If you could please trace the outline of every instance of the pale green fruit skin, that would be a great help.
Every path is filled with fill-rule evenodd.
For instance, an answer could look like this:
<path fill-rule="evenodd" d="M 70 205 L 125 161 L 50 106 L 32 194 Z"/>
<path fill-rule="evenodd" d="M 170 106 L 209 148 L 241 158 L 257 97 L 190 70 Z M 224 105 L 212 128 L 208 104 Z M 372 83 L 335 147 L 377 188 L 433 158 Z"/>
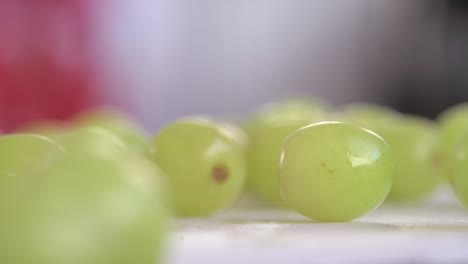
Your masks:
<path fill-rule="evenodd" d="M 288 102 L 268 105 L 259 111 L 256 116 L 252 119 L 247 128 L 250 141 L 246 152 L 248 164 L 248 186 L 263 197 L 277 205 L 286 206 L 281 197 L 279 190 L 279 184 L 277 174 L 277 169 L 281 150 L 281 146 L 286 138 L 296 130 L 315 122 L 320 121 L 325 118 L 322 110 L 310 104 L 303 102 Z"/>
<path fill-rule="evenodd" d="M 389 200 L 401 202 L 417 202 L 430 196 L 441 182 L 441 170 L 438 164 L 435 163 L 434 156 L 437 149 L 437 137 L 431 124 L 422 118 L 406 118 L 392 124 L 392 126 L 378 132 L 385 139 L 392 149 L 395 161 L 395 175 L 392 189 L 389 196 Z"/>
<path fill-rule="evenodd" d="M 342 116 L 340 121 L 344 121 L 363 128 L 369 129 L 373 131 L 377 131 L 381 129 L 384 129 L 388 126 L 392 126 L 392 123 L 396 120 L 400 118 L 401 114 L 397 112 L 390 108 L 383 106 L 370 103 L 353 103 L 342 107 Z"/>
<path fill-rule="evenodd" d="M 463 205 L 468 209 L 468 145 L 467 134 L 465 134 L 459 142 L 452 153 L 448 157 L 448 162 L 450 170 L 449 173 L 449 177 L 452 188 Z"/>
<path fill-rule="evenodd" d="M 386 198 L 391 188 L 394 169 L 394 164 L 391 150 L 384 140 L 373 132 L 340 122 L 324 122 L 305 127 L 288 137 L 284 144 L 279 169 L 279 175 L 282 197 L 289 206 L 307 217 L 324 222 L 340 222 L 353 220 L 377 208 Z"/>
<path fill-rule="evenodd" d="M 223 134 L 232 139 L 239 146 L 244 150 L 248 147 L 249 143 L 249 138 L 246 132 L 240 127 L 228 122 L 218 121 L 217 122 L 219 127 Z"/>
<path fill-rule="evenodd" d="M 57 141 L 67 152 L 75 155 L 90 156 L 103 159 L 107 159 L 111 161 L 121 162 L 122 169 L 127 170 L 128 174 L 139 178 L 142 183 L 142 188 L 157 188 L 164 202 L 167 206 L 169 198 L 165 177 L 157 177 L 157 183 L 151 184 L 143 179 L 140 175 L 147 175 L 149 171 L 156 171 L 158 175 L 164 175 L 155 163 L 147 159 L 145 155 L 135 150 L 124 143 L 119 137 L 109 130 L 99 127 L 82 127 L 66 133 L 56 136 Z"/>
<path fill-rule="evenodd" d="M 121 169 L 126 170 L 129 175 L 134 175 L 137 181 L 141 182 L 141 188 L 156 188 L 164 204 L 168 206 L 168 196 L 167 184 L 164 177 L 157 177 L 155 183 L 148 182 L 148 174 L 155 173 L 162 176 L 163 174 L 154 162 L 150 161 L 142 154 L 125 144 L 119 137 L 109 130 L 99 127 L 83 127 L 57 136 L 57 142 L 64 148 L 66 152 L 75 155 L 89 156 L 117 162 L 121 162 Z"/>
<path fill-rule="evenodd" d="M 157 202 L 169 211 L 171 203 L 169 190 L 167 181 L 167 177 L 159 167 L 145 156 L 139 153 L 131 152 L 122 152 L 120 156 L 117 157 L 113 160 L 120 163 L 120 169 L 129 176 L 132 183 L 140 189 L 148 194 L 154 195 Z"/>
<path fill-rule="evenodd" d="M 68 133 L 56 136 L 56 139 L 68 152 L 79 153 L 83 155 L 94 155 L 103 158 L 107 158 L 111 159 L 115 158 L 125 151 L 129 151 L 127 145 L 116 135 L 112 132 L 106 129 L 98 127 L 85 127 L 76 129 Z"/>
<path fill-rule="evenodd" d="M 33 264 L 151 264 L 158 263 L 166 234 L 167 217 L 164 207 L 158 203 L 154 193 L 145 189 L 140 189 L 141 185 L 120 163 L 89 156 L 79 156 L 66 154 L 52 165 L 32 177 L 23 177 L 0 189 L 0 208 L 2 215 L 0 219 L 0 230 L 2 234 L 0 238 L 0 263 Z"/>
<path fill-rule="evenodd" d="M 248 186 L 254 190 L 258 194 L 277 205 L 282 206 L 286 206 L 281 197 L 279 190 L 279 182 L 277 176 L 277 165 L 279 161 L 281 150 L 281 146 L 284 141 L 290 134 L 304 126 L 311 124 L 308 122 L 298 123 L 297 124 L 280 126 L 274 128 L 270 127 L 261 128 L 257 128 L 256 132 L 251 134 L 251 142 L 247 151 L 248 169 Z"/>
<path fill-rule="evenodd" d="M 177 216 L 185 217 L 210 215 L 228 206 L 235 201 L 243 190 L 246 175 L 245 162 L 242 148 L 231 138 L 225 135 L 215 122 L 201 118 L 188 118 L 174 122 L 160 131 L 154 139 L 148 152 L 149 157 L 157 164 L 166 175 L 171 194 L 172 209 Z M 220 167 L 225 177 L 221 179 L 217 178 Z"/>
<path fill-rule="evenodd" d="M 397 114 L 397 112 L 391 108 L 382 105 L 371 103 L 360 102 L 356 103 L 353 103 L 342 106 L 341 109 L 344 112 L 354 116 L 361 116 L 366 119 L 371 120 L 376 120 L 380 118 Z"/>
<path fill-rule="evenodd" d="M 11 134 L 0 137 L 0 179 L 2 180 L 20 175 L 28 174 L 40 169 L 48 166 L 58 155 L 63 154 L 64 151 L 62 147 L 54 141 L 44 136 L 33 134 Z"/>
<path fill-rule="evenodd" d="M 463 103 L 448 109 L 441 114 L 438 118 L 440 129 L 439 146 L 438 146 L 441 152 L 442 158 L 448 158 L 454 152 L 458 142 L 459 142 L 464 134 L 468 132 L 468 103 Z M 450 170 L 446 167 L 446 171 Z"/>
<path fill-rule="evenodd" d="M 136 125 L 128 115 L 115 109 L 107 108 L 100 108 L 83 112 L 74 119 L 74 123 L 80 126 L 85 126 L 99 127 L 107 129 L 119 136 L 126 144 L 138 151 L 143 152 L 145 151 L 149 143 L 149 137 L 143 129 Z"/>

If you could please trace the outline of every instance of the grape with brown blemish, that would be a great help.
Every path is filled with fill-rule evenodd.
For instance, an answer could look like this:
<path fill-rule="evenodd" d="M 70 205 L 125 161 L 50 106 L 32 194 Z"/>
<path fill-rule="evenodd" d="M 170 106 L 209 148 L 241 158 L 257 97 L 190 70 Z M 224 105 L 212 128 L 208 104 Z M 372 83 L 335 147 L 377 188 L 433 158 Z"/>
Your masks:
<path fill-rule="evenodd" d="M 232 203 L 239 195 L 243 188 L 246 175 L 246 168 L 243 147 L 231 137 L 225 133 L 224 128 L 214 121 L 206 118 L 187 118 L 175 122 L 162 129 L 154 139 L 148 152 L 148 156 L 164 171 L 168 179 L 168 184 L 171 189 L 172 209 L 177 216 L 206 216 L 226 207 Z"/>
<path fill-rule="evenodd" d="M 217 165 L 213 167 L 212 172 L 212 176 L 215 182 L 221 184 L 226 181 L 229 176 L 229 169 L 224 165 Z"/>

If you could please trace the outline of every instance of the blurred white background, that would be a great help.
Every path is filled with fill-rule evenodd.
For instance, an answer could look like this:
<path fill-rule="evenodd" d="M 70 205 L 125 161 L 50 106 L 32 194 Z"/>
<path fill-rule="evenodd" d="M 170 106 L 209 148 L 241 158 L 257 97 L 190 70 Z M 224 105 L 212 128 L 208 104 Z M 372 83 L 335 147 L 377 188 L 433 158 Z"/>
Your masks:
<path fill-rule="evenodd" d="M 311 95 L 323 97 L 334 103 L 391 98 L 393 91 L 387 85 L 397 74 L 415 67 L 431 71 L 436 67 L 439 56 L 440 21 L 428 15 L 425 0 L 351 0 L 347 1 L 337 0 L 322 1 L 318 0 L 241 0 L 237 1 L 217 0 L 184 1 L 180 0 L 114 0 L 111 6 L 107 1 L 98 15 L 96 31 L 100 45 L 101 62 L 113 77 L 112 94 L 124 94 L 128 105 L 148 128 L 155 129 L 167 121 L 187 114 L 207 114 L 221 116 L 247 113 L 260 103 L 286 96 Z"/>

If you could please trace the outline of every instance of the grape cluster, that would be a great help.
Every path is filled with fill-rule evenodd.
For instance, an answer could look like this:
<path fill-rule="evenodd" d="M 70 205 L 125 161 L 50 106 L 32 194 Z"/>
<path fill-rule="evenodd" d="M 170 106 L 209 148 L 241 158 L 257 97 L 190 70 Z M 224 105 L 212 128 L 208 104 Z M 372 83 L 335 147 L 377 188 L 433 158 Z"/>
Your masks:
<path fill-rule="evenodd" d="M 462 184 L 468 179 L 462 166 L 468 164 L 465 155 L 468 131 L 468 106 L 464 104 L 456 106 L 446 111 L 435 121 L 402 113 L 383 106 L 364 103 L 357 103 L 340 107 L 333 111 L 317 104 L 302 102 L 282 102 L 260 109 L 245 127 L 250 139 L 247 152 L 248 170 L 248 187 L 260 196 L 276 205 L 294 209 L 300 213 L 316 220 L 329 222 L 351 220 L 367 213 L 385 201 L 399 204 L 418 203 L 427 199 L 448 179 L 461 201 L 468 206 L 468 186 Z"/>
<path fill-rule="evenodd" d="M 124 113 L 110 109 L 97 109 L 83 113 L 67 123 L 47 120 L 26 124 L 14 134 L 0 136 L 0 255 L 0 263 L 81 264 L 157 263 L 161 258 L 170 217 L 207 217 L 229 207 L 244 193 L 249 192 L 283 209 L 289 208 L 317 221 L 326 222 L 350 221 L 371 212 L 385 202 L 400 203 L 417 203 L 429 198 L 439 186 L 448 179 L 460 200 L 468 206 L 468 105 L 461 105 L 448 110 L 436 121 L 403 114 L 382 106 L 367 104 L 352 104 L 332 111 L 326 104 L 304 100 L 272 103 L 261 107 L 245 123 L 237 124 L 202 116 L 187 117 L 174 121 L 158 131 L 152 139 Z"/>
<path fill-rule="evenodd" d="M 96 110 L 96 112 L 83 114 L 70 123 L 43 121 L 25 125 L 18 133 L 0 136 L 0 263 L 34 264 L 105 264 L 156 263 L 160 260 L 167 231 L 168 217 L 168 203 L 166 181 L 162 171 L 144 155 L 149 138 L 125 116 L 116 113 L 108 114 L 108 110 Z"/>

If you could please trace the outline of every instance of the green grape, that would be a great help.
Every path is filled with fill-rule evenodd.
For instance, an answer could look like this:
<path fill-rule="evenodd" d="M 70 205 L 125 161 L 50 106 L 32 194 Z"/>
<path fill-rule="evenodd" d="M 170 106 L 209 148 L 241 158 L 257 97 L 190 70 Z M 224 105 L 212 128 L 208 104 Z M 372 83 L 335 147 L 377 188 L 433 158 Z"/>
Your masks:
<path fill-rule="evenodd" d="M 454 150 L 458 142 L 464 134 L 464 133 L 468 132 L 468 103 L 463 103 L 448 109 L 441 114 L 438 119 L 440 126 L 440 130 L 439 147 L 441 151 L 443 156 L 449 156 Z"/>
<path fill-rule="evenodd" d="M 413 202 L 421 200 L 431 195 L 441 181 L 440 172 L 434 159 L 437 141 L 437 137 L 435 133 L 433 124 L 424 119 L 415 117 L 406 117 L 394 123 L 392 127 L 388 127 L 384 130 L 378 132 L 386 140 L 392 149 L 395 159 L 395 175 L 392 189 L 389 196 L 390 200 L 405 202 Z"/>
<path fill-rule="evenodd" d="M 340 122 L 323 122 L 308 126 L 299 130 L 288 137 L 283 146 L 279 168 L 279 177 L 282 197 L 289 206 L 304 215 L 316 220 L 326 222 L 336 222 L 353 220 L 377 208 L 386 198 L 391 188 L 394 169 L 394 164 L 391 149 L 381 137 L 371 131 Z"/>
<path fill-rule="evenodd" d="M 258 111 L 254 117 L 247 125 L 247 132 L 254 130 L 259 126 L 261 126 L 265 123 L 277 124 L 278 123 L 291 123 L 293 124 L 298 121 L 303 121 L 305 118 L 309 123 L 311 118 L 313 122 L 316 119 L 324 119 L 325 115 L 324 111 L 319 105 L 315 105 L 304 101 L 287 101 L 285 102 L 279 102 L 266 104 L 261 107 Z"/>
<path fill-rule="evenodd" d="M 447 161 L 449 165 L 450 170 L 449 177 L 452 188 L 461 202 L 468 208 L 468 176 L 467 178 L 468 170 L 468 141 L 467 134 L 464 134 L 452 153 L 448 157 Z"/>
<path fill-rule="evenodd" d="M 157 174 L 163 174 L 155 164 L 147 159 L 141 153 L 133 151 L 133 149 L 128 147 L 120 138 L 110 131 L 99 127 L 82 127 L 74 130 L 68 133 L 58 136 L 57 140 L 66 151 L 73 154 L 86 156 L 90 156 L 117 161 L 122 161 L 122 169 L 127 169 L 130 176 L 132 173 L 136 176 L 148 174 L 142 172 L 157 171 Z M 163 179 L 158 179 L 158 193 L 165 193 L 167 192 L 166 188 L 160 186 L 167 186 Z M 147 184 L 147 188 L 153 188 L 154 186 Z M 163 197 L 167 197 L 167 195 L 163 195 Z"/>
<path fill-rule="evenodd" d="M 32 134 L 13 134 L 0 137 L 0 181 L 3 181 L 9 178 L 32 173 L 42 168 L 49 166 L 50 163 L 60 155 L 63 154 L 63 148 L 54 141 L 44 136 Z"/>
<path fill-rule="evenodd" d="M 148 154 L 168 177 L 167 181 L 173 195 L 171 199 L 173 210 L 178 216 L 204 216 L 209 215 L 231 204 L 239 195 L 243 188 L 245 177 L 245 163 L 242 148 L 222 131 L 218 124 L 210 120 L 201 118 L 187 118 L 173 123 L 161 130 L 152 143 Z"/>
<path fill-rule="evenodd" d="M 114 159 L 114 161 L 122 163 L 119 166 L 122 171 L 127 174 L 134 185 L 148 194 L 153 195 L 159 204 L 163 205 L 166 209 L 170 210 L 171 206 L 170 194 L 167 181 L 167 177 L 157 165 L 143 155 L 137 152 L 123 152 Z"/>
<path fill-rule="evenodd" d="M 281 150 L 281 145 L 289 134 L 300 128 L 310 124 L 324 119 L 324 114 L 321 109 L 311 104 L 293 101 L 291 102 L 271 104 L 261 109 L 248 125 L 247 130 L 250 141 L 246 153 L 248 164 L 248 186 L 256 192 L 268 200 L 278 205 L 285 206 L 281 198 L 279 191 L 279 185 L 277 175 L 277 166 Z"/>
<path fill-rule="evenodd" d="M 374 131 L 378 131 L 379 129 L 391 126 L 395 119 L 399 118 L 400 114 L 397 112 L 387 107 L 370 103 L 354 103 L 342 107 L 342 116 L 340 121 L 344 121 L 363 128 L 370 129 Z"/>
<path fill-rule="evenodd" d="M 86 126 L 101 127 L 109 130 L 121 138 L 126 144 L 139 151 L 142 152 L 146 149 L 149 143 L 149 137 L 141 128 L 134 123 L 130 117 L 123 113 L 113 109 L 107 109 L 103 108 L 101 109 L 97 109 L 82 113 L 75 118 L 74 122 L 81 126 Z"/>
<path fill-rule="evenodd" d="M 33 177 L 21 177 L 7 186 L 0 187 L 0 234 L 0 263 L 31 264 L 148 264 L 159 263 L 166 231 L 167 215 L 164 206 L 158 202 L 154 193 L 142 188 L 142 182 L 137 180 L 134 174 L 141 174 L 141 170 L 129 170 L 125 162 L 117 162 L 90 156 L 66 154 L 53 164 Z"/>
<path fill-rule="evenodd" d="M 99 127 L 82 127 L 68 133 L 60 135 L 57 140 L 66 151 L 73 154 L 79 155 L 96 157 L 109 160 L 122 162 L 122 169 L 126 169 L 129 175 L 134 175 L 141 178 L 141 175 L 145 175 L 149 174 L 148 171 L 156 171 L 159 176 L 163 174 L 155 164 L 147 159 L 141 154 L 128 147 L 120 138 L 110 131 Z M 163 179 L 159 178 L 157 179 L 158 193 L 164 193 L 163 197 L 167 197 L 166 192 L 167 192 L 166 188 L 160 186 L 167 186 Z M 142 188 L 154 188 L 153 184 L 149 184 L 146 180 L 142 179 Z"/>
<path fill-rule="evenodd" d="M 232 140 L 242 148 L 245 149 L 248 147 L 249 141 L 248 135 L 246 133 L 243 129 L 231 123 L 218 121 L 218 126 L 223 133 L 224 134 L 228 137 L 234 139 Z"/>
<path fill-rule="evenodd" d="M 88 155 L 92 154 L 104 158 L 115 158 L 122 152 L 128 150 L 127 145 L 116 135 L 110 131 L 99 127 L 84 127 L 72 131 L 58 136 L 56 139 L 67 151 L 72 152 L 79 153 L 83 155 Z"/>

